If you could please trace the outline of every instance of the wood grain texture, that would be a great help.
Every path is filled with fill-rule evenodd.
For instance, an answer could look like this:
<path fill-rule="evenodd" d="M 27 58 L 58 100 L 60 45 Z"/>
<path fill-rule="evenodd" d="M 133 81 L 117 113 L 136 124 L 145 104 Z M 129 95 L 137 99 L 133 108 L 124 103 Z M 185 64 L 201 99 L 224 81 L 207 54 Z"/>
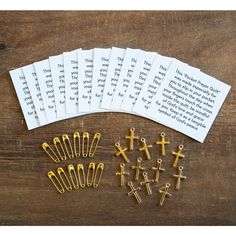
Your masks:
<path fill-rule="evenodd" d="M 7 225 L 236 225 L 236 97 L 235 93 L 236 77 L 236 12 L 85 12 L 7 12 L 1 11 L 0 16 L 0 112 L 0 225 Z M 59 122 L 31 131 L 27 130 L 23 117 L 8 71 L 15 68 L 67 51 L 79 48 L 110 47 L 112 46 L 138 48 L 158 52 L 163 55 L 175 57 L 194 66 L 232 86 L 231 90 L 204 143 L 201 144 L 175 131 L 147 119 L 127 114 L 105 113 L 88 115 Z M 172 143 L 167 150 L 169 154 L 180 142 L 185 145 L 186 159 L 182 161 L 187 179 L 182 185 L 179 192 L 172 190 L 173 196 L 166 201 L 163 207 L 157 207 L 159 196 L 157 192 L 159 186 L 153 188 L 154 194 L 150 197 L 145 196 L 144 190 L 140 194 L 143 200 L 142 205 L 137 205 L 133 199 L 127 196 L 128 188 L 118 188 L 119 180 L 114 173 L 118 170 L 120 159 L 113 156 L 115 141 L 120 140 L 123 145 L 127 145 L 124 137 L 132 126 L 136 128 L 138 134 L 147 138 L 148 142 L 153 144 L 159 137 L 159 132 L 164 131 Z M 49 141 L 54 137 L 66 133 L 71 135 L 74 131 L 95 133 L 99 131 L 103 134 L 94 162 L 104 161 L 106 167 L 101 186 L 97 189 L 86 189 L 58 195 L 45 175 L 49 169 L 55 169 L 58 165 L 51 162 L 40 148 L 42 141 Z M 164 161 L 167 169 L 161 183 L 168 181 L 173 184 L 171 176 L 174 172 L 170 165 L 174 159 L 168 154 Z M 151 151 L 154 160 L 158 157 L 159 149 L 155 145 Z M 134 164 L 139 152 L 128 153 Z M 152 166 L 152 162 L 145 162 L 146 165 Z M 71 163 L 76 164 L 79 160 L 73 160 Z M 62 166 L 69 164 L 70 162 L 64 162 Z M 82 160 L 85 164 L 90 160 Z"/>

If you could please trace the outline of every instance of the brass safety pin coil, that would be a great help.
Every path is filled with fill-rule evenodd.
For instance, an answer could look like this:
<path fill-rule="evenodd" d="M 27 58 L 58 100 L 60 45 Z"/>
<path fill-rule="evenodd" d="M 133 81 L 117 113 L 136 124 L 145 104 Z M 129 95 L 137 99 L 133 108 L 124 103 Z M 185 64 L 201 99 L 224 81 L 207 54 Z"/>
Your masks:
<path fill-rule="evenodd" d="M 94 137 L 93 138 L 92 142 L 90 146 L 89 153 L 89 157 L 93 157 L 95 155 L 97 147 L 101 137 L 101 134 L 99 133 L 95 133 Z"/>
<path fill-rule="evenodd" d="M 65 191 L 61 183 L 53 171 L 49 171 L 47 175 L 48 175 L 48 177 L 53 184 L 55 188 L 56 188 L 58 192 L 62 194 L 62 193 L 66 192 Z"/>
<path fill-rule="evenodd" d="M 71 143 L 69 138 L 67 134 L 63 134 L 62 137 L 63 142 L 65 147 L 66 152 L 69 158 L 72 159 L 74 158 L 74 155 Z"/>
<path fill-rule="evenodd" d="M 89 152 L 89 134 L 88 132 L 84 132 L 83 134 L 82 147 L 82 155 L 83 157 L 87 157 Z"/>
<path fill-rule="evenodd" d="M 84 167 L 82 163 L 78 163 L 80 164 L 77 164 L 77 169 L 79 184 L 81 188 L 84 188 L 86 184 L 85 174 Z"/>
<path fill-rule="evenodd" d="M 57 170 L 57 172 L 63 184 L 67 191 L 71 191 L 72 189 L 71 183 L 70 182 L 68 178 L 66 173 L 65 172 L 63 168 L 59 167 Z"/>
<path fill-rule="evenodd" d="M 95 163 L 91 162 L 90 162 L 88 167 L 87 176 L 87 185 L 88 187 L 92 186 L 93 182 L 94 182 L 95 170 Z"/>
<path fill-rule="evenodd" d="M 60 140 L 58 137 L 54 137 L 53 140 L 53 142 L 58 154 L 61 159 L 62 160 L 66 160 L 66 155 L 64 149 Z"/>
<path fill-rule="evenodd" d="M 104 169 L 104 163 L 99 163 L 96 168 L 94 179 L 93 183 L 93 187 L 96 188 L 99 186 L 102 176 Z"/>
<path fill-rule="evenodd" d="M 45 142 L 42 144 L 42 147 L 47 154 L 54 162 L 59 163 L 60 161 L 60 160 L 56 154 L 50 146 Z"/>
<path fill-rule="evenodd" d="M 79 132 L 74 132 L 73 137 L 74 152 L 75 157 L 80 157 L 81 149 L 80 140 L 80 136 Z"/>
<path fill-rule="evenodd" d="M 70 164 L 68 166 L 68 170 L 71 181 L 74 188 L 74 189 L 78 189 L 79 187 L 79 185 L 77 175 L 75 170 L 74 165 Z"/>

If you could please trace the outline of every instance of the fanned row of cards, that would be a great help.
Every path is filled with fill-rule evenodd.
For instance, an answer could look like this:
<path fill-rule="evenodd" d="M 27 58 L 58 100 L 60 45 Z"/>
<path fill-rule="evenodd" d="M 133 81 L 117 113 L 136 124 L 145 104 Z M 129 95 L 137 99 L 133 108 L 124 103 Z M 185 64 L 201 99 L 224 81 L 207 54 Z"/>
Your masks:
<path fill-rule="evenodd" d="M 61 120 L 97 112 L 124 112 L 144 117 L 174 129 L 198 141 L 203 142 L 229 91 L 230 86 L 202 72 L 198 69 L 176 59 L 160 55 L 156 52 L 150 52 L 137 49 L 111 47 L 113 48 L 97 48 L 86 50 L 78 49 L 55 56 L 51 56 L 47 59 L 9 71 L 29 130 Z"/>

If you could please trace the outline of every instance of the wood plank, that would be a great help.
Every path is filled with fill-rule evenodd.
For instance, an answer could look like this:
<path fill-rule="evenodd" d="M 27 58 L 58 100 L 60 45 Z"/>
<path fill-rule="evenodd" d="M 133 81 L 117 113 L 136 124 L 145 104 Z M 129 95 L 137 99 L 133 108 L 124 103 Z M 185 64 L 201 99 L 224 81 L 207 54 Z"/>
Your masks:
<path fill-rule="evenodd" d="M 199 11 L 141 12 L 104 12 L 100 11 L 86 12 L 50 12 L 40 11 L 28 12 L 20 11 L 14 12 L 0 11 L 0 103 L 1 107 L 0 126 L 0 225 L 7 225 L 236 225 L 236 164 L 235 160 L 236 146 L 236 99 L 235 94 L 236 60 L 236 12 L 203 12 Z M 231 85 L 232 89 L 214 123 L 205 142 L 201 144 L 175 131 L 149 120 L 128 114 L 109 113 L 88 115 L 63 121 L 30 131 L 27 130 L 15 92 L 8 73 L 9 70 L 67 51 L 78 48 L 111 47 L 111 46 L 139 48 L 178 58 Z M 172 142 L 166 151 L 170 153 L 179 143 L 184 143 L 186 159 L 182 161 L 187 179 L 179 192 L 172 190 L 173 197 L 167 200 L 163 207 L 158 207 L 158 187 L 153 188 L 154 194 L 148 198 L 143 190 L 140 194 L 143 200 L 142 205 L 137 205 L 133 199 L 127 196 L 128 188 L 118 188 L 119 180 L 114 173 L 118 170 L 120 159 L 114 156 L 114 144 L 118 139 L 126 146 L 125 136 L 130 127 L 135 127 L 139 135 L 145 137 L 152 145 L 158 139 L 160 131 L 164 131 Z M 74 131 L 94 133 L 98 131 L 102 133 L 102 139 L 94 161 L 103 161 L 106 167 L 101 186 L 97 189 L 84 189 L 61 195 L 57 194 L 46 177 L 47 171 L 58 166 L 50 161 L 39 147 L 43 141 L 49 141 L 54 137 L 66 133 L 71 135 Z M 173 184 L 171 163 L 174 158 L 168 154 L 165 160 L 166 170 L 162 183 L 169 181 Z M 140 154 L 137 151 L 129 154 L 133 164 Z M 158 149 L 156 145 L 151 151 L 154 160 L 158 157 Z M 151 167 L 154 162 L 150 161 L 144 164 Z M 76 164 L 79 160 L 74 160 L 70 162 Z M 80 160 L 85 163 L 90 160 Z M 67 161 L 62 166 L 71 163 Z"/>

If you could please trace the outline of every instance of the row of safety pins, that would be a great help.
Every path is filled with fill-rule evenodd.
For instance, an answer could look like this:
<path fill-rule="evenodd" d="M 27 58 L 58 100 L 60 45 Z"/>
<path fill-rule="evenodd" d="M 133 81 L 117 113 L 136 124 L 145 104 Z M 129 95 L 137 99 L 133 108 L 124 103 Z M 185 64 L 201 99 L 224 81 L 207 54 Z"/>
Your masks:
<path fill-rule="evenodd" d="M 93 162 L 88 163 L 87 177 L 84 170 L 84 166 L 82 163 L 78 163 L 77 166 L 77 172 L 75 167 L 73 164 L 69 164 L 67 168 L 68 172 L 68 176 L 65 170 L 61 167 L 57 168 L 57 173 L 59 177 L 58 179 L 57 174 L 53 171 L 49 171 L 47 175 L 50 180 L 57 190 L 61 194 L 65 192 L 65 189 L 70 192 L 73 189 L 85 188 L 86 186 L 91 187 L 92 185 L 95 189 L 96 188 L 98 187 L 101 181 L 102 176 L 104 169 L 104 163 L 98 163 L 97 165 Z"/>
<path fill-rule="evenodd" d="M 138 181 L 141 186 L 145 186 L 148 195 L 152 195 L 151 183 L 159 183 L 161 173 L 166 171 L 162 166 L 162 159 L 160 158 L 157 159 L 154 166 L 150 169 L 154 171 L 154 179 L 149 179 L 147 169 L 146 167 L 142 166 L 142 157 L 138 157 L 135 166 L 131 166 L 131 169 L 135 170 L 134 181 Z M 172 154 L 175 158 L 172 166 L 175 168 L 177 167 L 177 174 L 174 174 L 173 177 L 176 178 L 176 184 L 175 189 L 179 191 L 181 181 L 186 179 L 186 176 L 182 175 L 183 173 L 183 166 L 178 166 L 179 159 L 184 159 L 185 157 L 182 152 L 184 146 L 182 144 L 178 146 L 178 152 L 173 151 Z M 129 151 L 134 151 L 134 140 L 141 140 L 142 147 L 137 150 L 144 151 L 147 160 L 151 160 L 151 156 L 148 149 L 152 147 L 152 145 L 147 145 L 145 138 L 140 138 L 134 134 L 135 128 L 131 127 L 130 130 L 130 135 L 124 137 L 129 140 Z M 162 206 L 164 202 L 166 197 L 170 197 L 173 195 L 169 191 L 170 187 L 171 187 L 170 183 L 166 183 L 164 186 L 160 187 L 158 191 L 161 196 L 159 201 L 159 205 Z M 138 193 L 141 189 L 141 187 L 135 187 L 133 181 L 128 181 L 128 185 L 131 191 L 128 192 L 128 196 L 134 196 L 138 203 L 140 204 L 142 201 Z M 125 164 L 121 162 L 120 167 L 120 172 L 116 172 L 115 174 L 120 177 L 120 186 L 123 187 L 125 186 L 125 176 L 129 176 L 129 172 L 125 170 Z M 161 145 L 161 156 L 166 156 L 165 146 L 171 143 L 167 140 L 165 140 L 165 133 L 162 131 L 160 135 L 161 139 L 155 143 Z M 115 156 L 121 156 L 128 164 L 130 161 L 126 153 L 128 148 L 122 148 L 118 141 L 115 145 L 118 150 Z M 143 181 L 138 180 L 142 171 Z"/>
<path fill-rule="evenodd" d="M 95 133 L 92 140 L 91 145 L 90 144 L 89 137 L 90 137 L 88 132 L 83 132 L 82 137 L 82 145 L 81 142 L 80 133 L 78 132 L 74 132 L 73 135 L 73 147 L 72 145 L 69 137 L 67 134 L 63 134 L 62 137 L 62 142 L 59 137 L 54 137 L 53 139 L 53 143 L 56 150 L 56 153 L 53 149 L 48 143 L 44 142 L 42 145 L 42 147 L 47 154 L 54 162 L 58 163 L 67 159 L 67 158 L 72 159 L 75 157 L 81 157 L 81 156 L 85 158 L 88 157 L 94 157 L 99 142 L 101 137 L 101 133 Z"/>

